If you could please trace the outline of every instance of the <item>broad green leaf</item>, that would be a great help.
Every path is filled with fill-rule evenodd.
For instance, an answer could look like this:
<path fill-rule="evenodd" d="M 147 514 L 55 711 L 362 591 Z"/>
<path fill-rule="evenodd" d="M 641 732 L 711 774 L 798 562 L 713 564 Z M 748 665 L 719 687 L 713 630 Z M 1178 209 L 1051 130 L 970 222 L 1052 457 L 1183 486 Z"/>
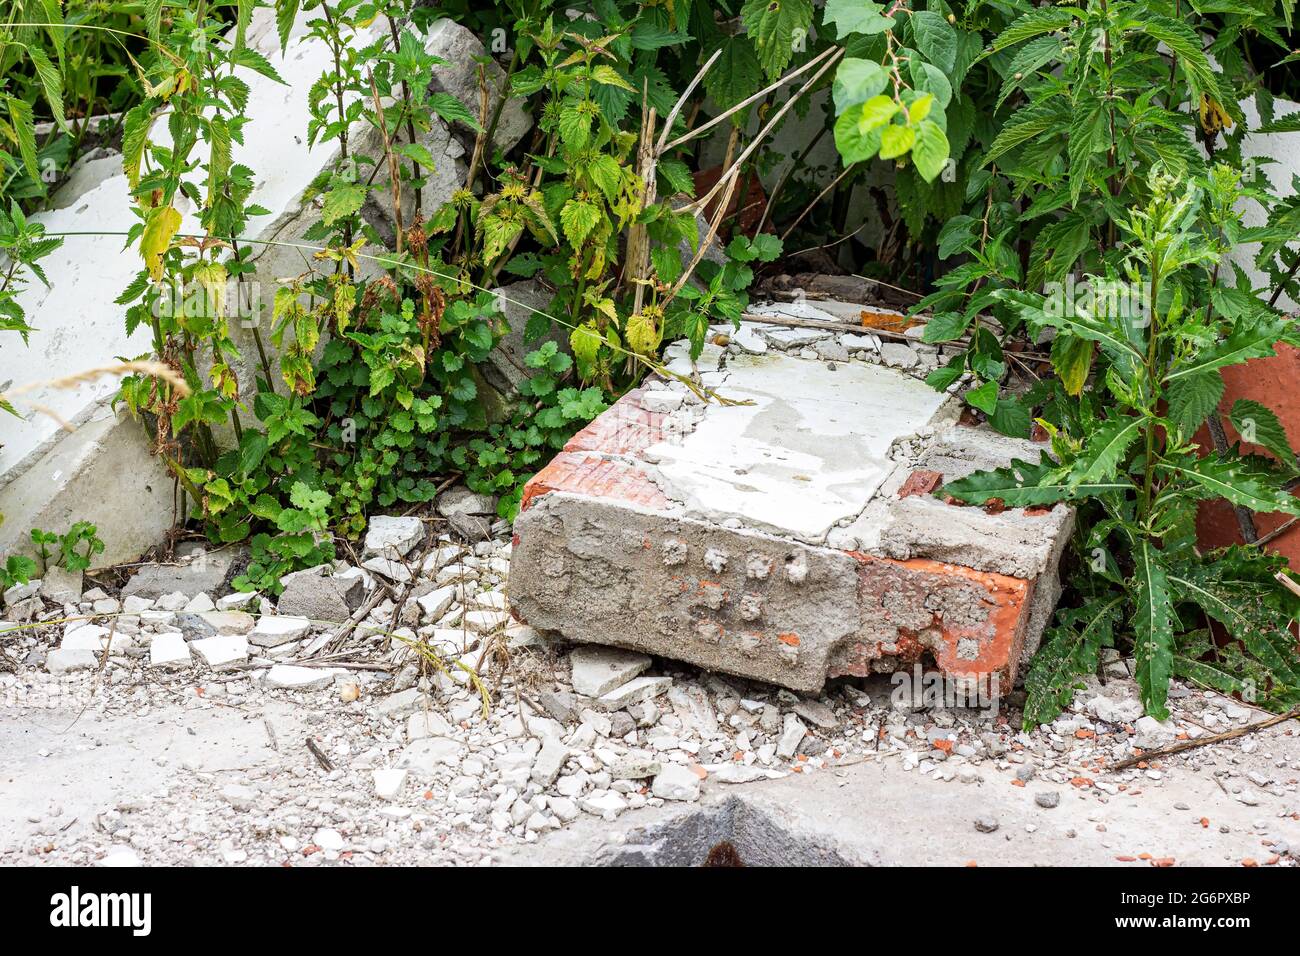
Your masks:
<path fill-rule="evenodd" d="M 917 170 L 925 181 L 931 182 L 939 175 L 947 164 L 949 157 L 949 144 L 945 132 L 933 121 L 926 119 L 920 122 L 911 154 Z"/>
<path fill-rule="evenodd" d="M 813 11 L 811 0 L 746 0 L 741 10 L 741 20 L 754 44 L 760 62 L 770 78 L 774 78 L 782 72 L 792 59 L 796 42 L 804 38 L 812 21 Z"/>
<path fill-rule="evenodd" d="M 876 156 L 879 150 L 881 141 L 881 130 L 877 127 L 864 134 L 861 130 L 862 104 L 855 104 L 847 109 L 835 122 L 834 131 L 836 146 L 843 162 L 847 166 L 868 160 Z"/>
<path fill-rule="evenodd" d="M 864 102 L 878 95 L 884 90 L 889 77 L 881 65 L 873 61 L 856 58 L 845 58 L 838 67 L 832 87 L 832 93 L 837 115 L 841 114 L 851 105 Z"/>
<path fill-rule="evenodd" d="M 1218 371 L 1212 370 L 1199 375 L 1183 377 L 1170 384 L 1165 390 L 1168 420 L 1176 426 L 1184 437 L 1190 437 L 1219 405 L 1225 389 L 1224 379 Z"/>
<path fill-rule="evenodd" d="M 1162 721 L 1169 716 L 1166 704 L 1174 647 L 1173 629 L 1175 617 L 1169 584 L 1161 554 L 1147 538 L 1140 538 L 1133 549 L 1134 573 L 1130 581 L 1134 605 L 1133 618 L 1135 645 L 1136 676 L 1143 705 L 1148 714 Z"/>
<path fill-rule="evenodd" d="M 837 37 L 841 39 L 852 34 L 870 35 L 884 32 L 892 26 L 893 20 L 883 15 L 884 5 L 867 0 L 826 0 L 823 20 L 824 24 L 835 24 Z"/>
<path fill-rule="evenodd" d="M 1078 396 L 1082 393 L 1092 365 L 1094 346 L 1093 341 L 1067 334 L 1059 334 L 1053 341 L 1051 348 L 1051 357 L 1052 365 L 1068 394 Z"/>
<path fill-rule="evenodd" d="M 1116 492 L 1131 492 L 1135 487 L 1126 479 L 1115 479 L 1105 482 L 1076 485 L 1065 480 L 1065 473 L 1049 460 L 1033 464 L 1015 458 L 1009 467 L 979 472 L 945 484 L 941 491 L 955 499 L 971 504 L 982 504 L 997 498 L 1009 507 L 1025 507 L 1046 505 Z"/>
<path fill-rule="evenodd" d="M 1300 658 L 1297 654 L 1296 642 L 1289 629 L 1290 615 L 1270 605 L 1259 588 L 1243 587 L 1240 581 L 1226 582 L 1220 578 L 1218 565 L 1212 561 L 1202 564 L 1189 561 L 1170 569 L 1168 579 L 1182 598 L 1195 603 L 1245 645 L 1247 650 L 1270 670 L 1274 677 L 1294 686 L 1300 683 Z"/>
<path fill-rule="evenodd" d="M 323 223 L 327 226 L 331 226 L 340 220 L 351 216 L 358 212 L 364 204 L 367 196 L 367 187 L 361 183 L 346 183 L 333 187 L 323 198 L 321 214 Z"/>
<path fill-rule="evenodd" d="M 930 62 L 946 73 L 951 73 L 955 65 L 957 53 L 957 34 L 951 24 L 938 12 L 927 10 L 913 13 L 911 19 L 914 37 L 917 48 Z"/>
<path fill-rule="evenodd" d="M 182 220 L 181 214 L 172 206 L 151 208 L 146 214 L 145 225 L 140 242 L 140 250 L 151 278 L 156 282 L 161 282 L 163 275 L 162 257 L 168 250 Z"/>
<path fill-rule="evenodd" d="M 482 127 L 478 118 L 456 97 L 448 93 L 432 93 L 428 99 L 428 103 L 434 113 L 448 123 L 459 122 L 477 132 L 482 132 Z"/>
<path fill-rule="evenodd" d="M 300 0 L 275 0 L 275 9 L 277 30 L 282 50 L 287 49 L 288 40 L 298 13 Z"/>
<path fill-rule="evenodd" d="M 562 227 L 570 243 L 576 248 L 583 244 L 601 219 L 600 210 L 592 203 L 579 200 L 571 200 L 561 209 L 560 218 Z"/>
<path fill-rule="evenodd" d="M 1149 421 L 1143 417 L 1119 415 L 1103 424 L 1089 434 L 1078 457 L 1071 463 L 1070 482 L 1081 485 L 1092 485 L 1109 481 L 1118 474 L 1126 451 L 1140 435 L 1144 424 Z"/>
<path fill-rule="evenodd" d="M 881 144 L 879 156 L 883 160 L 896 158 L 905 154 L 912 148 L 916 135 L 913 127 L 896 124 L 889 124 L 883 128 L 881 136 Z"/>
<path fill-rule="evenodd" d="M 1274 412 L 1260 403 L 1249 399 L 1240 399 L 1234 403 L 1229 417 L 1245 443 L 1259 445 L 1271 452 L 1283 467 L 1294 470 L 1297 464 L 1295 453 L 1290 445 L 1285 429 Z"/>

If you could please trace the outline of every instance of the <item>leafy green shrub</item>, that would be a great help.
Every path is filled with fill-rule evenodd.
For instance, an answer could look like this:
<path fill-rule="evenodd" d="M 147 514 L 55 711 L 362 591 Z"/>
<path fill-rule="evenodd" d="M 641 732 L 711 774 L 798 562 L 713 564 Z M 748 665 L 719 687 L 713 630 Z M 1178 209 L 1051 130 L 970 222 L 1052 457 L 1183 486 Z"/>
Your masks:
<path fill-rule="evenodd" d="M 1222 282 L 1219 264 L 1239 233 L 1241 188 L 1236 174 L 1226 166 L 1215 166 L 1207 179 L 1191 184 L 1158 171 L 1151 175 L 1149 202 L 1121 222 L 1126 284 L 1143 295 L 1136 308 L 1071 303 L 1067 298 L 1004 289 L 999 293 L 1034 333 L 1052 329 L 1063 348 L 1096 347 L 1096 392 L 1086 392 L 1051 426 L 1053 458 L 977 474 L 946 484 L 943 492 L 968 503 L 1000 502 L 1015 507 L 1071 502 L 1089 506 L 1090 520 L 1084 550 L 1093 574 L 1081 588 L 1082 604 L 1061 612 L 1028 676 L 1027 724 L 1050 720 L 1071 700 L 1076 678 L 1098 668 L 1101 648 L 1116 645 L 1124 628 L 1131 628 L 1136 674 L 1146 712 L 1165 718 L 1168 681 L 1172 674 L 1278 708 L 1300 704 L 1300 648 L 1289 629 L 1300 603 L 1273 579 L 1285 562 L 1249 546 L 1202 554 L 1197 547 L 1195 517 L 1199 502 L 1220 499 L 1253 511 L 1300 515 L 1300 501 L 1287 490 L 1300 468 L 1275 413 L 1255 402 L 1239 401 L 1231 413 L 1242 432 L 1277 456 L 1276 461 L 1235 448 L 1203 451 L 1193 437 L 1217 406 L 1225 388 L 1220 369 L 1273 353 L 1275 341 L 1300 342 L 1295 328 L 1260 300 L 1242 272 Z M 1217 622 L 1237 643 L 1220 652 L 1208 641 L 1208 622 Z"/>

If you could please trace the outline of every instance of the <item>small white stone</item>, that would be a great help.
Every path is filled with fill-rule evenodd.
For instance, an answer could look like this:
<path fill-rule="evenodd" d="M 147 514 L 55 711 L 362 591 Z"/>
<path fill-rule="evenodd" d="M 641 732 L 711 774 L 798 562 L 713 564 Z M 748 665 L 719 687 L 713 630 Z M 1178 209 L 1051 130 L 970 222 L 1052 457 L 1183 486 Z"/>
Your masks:
<path fill-rule="evenodd" d="M 371 517 L 364 542 L 364 553 L 396 560 L 406 555 L 424 536 L 423 524 L 417 516 L 390 516 L 380 515 Z"/>
<path fill-rule="evenodd" d="M 408 775 L 408 770 L 400 768 L 388 768 L 373 771 L 373 776 L 375 792 L 379 798 L 387 800 L 394 800 L 400 795 Z"/>
<path fill-rule="evenodd" d="M 692 801 L 699 798 L 701 789 L 701 779 L 688 768 L 679 764 L 666 764 L 655 777 L 651 786 L 651 791 L 654 796 L 667 800 Z"/>
<path fill-rule="evenodd" d="M 622 686 L 635 678 L 650 666 L 652 660 L 648 655 L 600 645 L 585 645 L 575 648 L 570 657 L 573 687 L 576 693 L 589 697 L 601 697 Z"/>
<path fill-rule="evenodd" d="M 150 664 L 155 667 L 182 667 L 191 665 L 191 653 L 189 645 L 182 634 L 177 632 L 170 632 L 154 636 L 150 645 Z"/>
<path fill-rule="evenodd" d="M 331 668 L 314 668 L 283 664 L 274 664 L 266 675 L 266 687 L 294 690 L 311 690 L 324 688 L 332 685 L 336 670 Z"/>
<path fill-rule="evenodd" d="M 203 662 L 213 669 L 221 669 L 245 662 L 248 657 L 248 644 L 247 637 L 243 635 L 220 635 L 191 642 L 191 650 L 198 655 Z"/>
<path fill-rule="evenodd" d="M 250 643 L 263 647 L 275 647 L 301 638 L 307 634 L 311 627 L 310 621 L 304 617 L 281 615 L 260 617 L 249 635 Z"/>

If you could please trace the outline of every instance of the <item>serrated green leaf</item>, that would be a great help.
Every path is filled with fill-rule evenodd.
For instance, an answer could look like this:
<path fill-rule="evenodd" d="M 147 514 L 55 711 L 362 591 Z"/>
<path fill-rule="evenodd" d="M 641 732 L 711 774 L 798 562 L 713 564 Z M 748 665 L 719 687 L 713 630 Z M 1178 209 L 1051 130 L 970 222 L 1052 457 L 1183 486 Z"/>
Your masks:
<path fill-rule="evenodd" d="M 1295 453 L 1290 445 L 1285 429 L 1275 413 L 1261 403 L 1248 399 L 1239 399 L 1234 403 L 1230 415 L 1230 419 L 1244 442 L 1261 446 L 1273 454 L 1283 467 L 1294 470 L 1297 464 Z"/>
<path fill-rule="evenodd" d="M 1133 613 L 1135 668 L 1139 691 L 1146 713 L 1162 721 L 1168 717 L 1166 702 L 1173 661 L 1174 642 L 1173 627 L 1175 619 L 1171 593 L 1161 554 L 1148 539 L 1140 538 L 1133 549 L 1135 568 L 1130 584 L 1134 605 Z"/>

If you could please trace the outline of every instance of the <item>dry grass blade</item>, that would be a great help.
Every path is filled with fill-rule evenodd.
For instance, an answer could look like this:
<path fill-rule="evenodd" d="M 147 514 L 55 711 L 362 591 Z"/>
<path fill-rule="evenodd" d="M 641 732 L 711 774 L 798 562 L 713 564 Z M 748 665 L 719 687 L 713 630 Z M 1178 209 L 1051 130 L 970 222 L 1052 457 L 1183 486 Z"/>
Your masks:
<path fill-rule="evenodd" d="M 62 390 L 71 389 L 109 375 L 141 374 L 160 379 L 171 385 L 180 398 L 190 395 L 190 389 L 180 374 L 170 366 L 157 361 L 139 360 L 94 367 L 64 377 L 35 381 L 0 393 L 0 407 L 12 406 L 16 397 L 41 389 L 50 388 Z M 64 430 L 72 431 L 74 427 L 60 415 L 44 404 L 28 403 L 32 408 L 55 419 Z"/>

